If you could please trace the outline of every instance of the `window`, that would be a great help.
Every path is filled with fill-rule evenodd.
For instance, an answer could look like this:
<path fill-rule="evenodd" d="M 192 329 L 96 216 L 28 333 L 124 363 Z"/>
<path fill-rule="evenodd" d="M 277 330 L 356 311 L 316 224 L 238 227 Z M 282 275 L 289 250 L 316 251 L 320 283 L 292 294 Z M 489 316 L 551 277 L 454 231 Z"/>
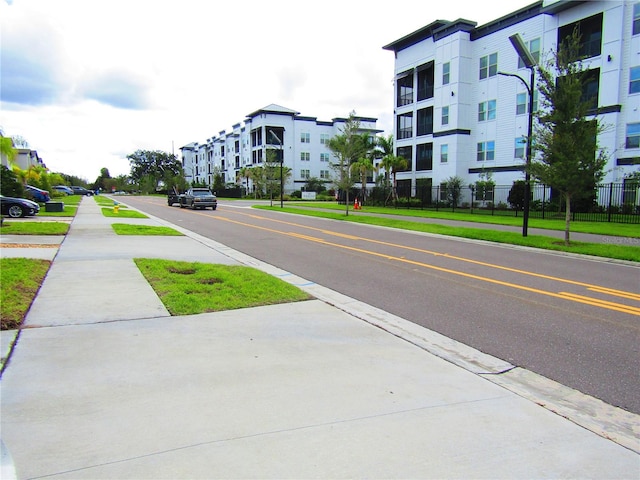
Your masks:
<path fill-rule="evenodd" d="M 441 124 L 444 125 L 448 125 L 449 121 L 449 106 L 444 106 L 443 108 L 442 106 Z"/>
<path fill-rule="evenodd" d="M 449 84 L 450 80 L 450 64 L 451 63 L 447 62 L 443 64 L 442 83 L 444 85 Z"/>
<path fill-rule="evenodd" d="M 640 189 L 640 185 L 637 179 L 633 178 L 624 178 L 623 182 L 622 203 L 628 205 L 637 205 L 638 192 Z"/>
<path fill-rule="evenodd" d="M 320 153 L 320 161 L 323 162 L 329 162 L 330 158 L 330 157 L 329 153 Z"/>
<path fill-rule="evenodd" d="M 301 143 L 310 143 L 310 133 L 306 133 L 302 132 L 300 137 Z"/>
<path fill-rule="evenodd" d="M 433 164 L 432 160 L 433 154 L 433 143 L 426 143 L 417 145 L 416 150 L 416 171 L 433 170 Z"/>
<path fill-rule="evenodd" d="M 631 148 L 640 148 L 640 123 L 633 123 L 627 124 L 626 137 L 626 148 L 630 149 Z"/>
<path fill-rule="evenodd" d="M 309 179 L 310 177 L 310 170 L 306 169 L 302 169 L 301 172 L 301 178 L 305 179 Z"/>
<path fill-rule="evenodd" d="M 440 162 L 443 163 L 447 163 L 448 161 L 448 144 L 444 144 L 440 146 Z"/>
<path fill-rule="evenodd" d="M 632 35 L 640 34 L 640 3 L 636 3 L 634 6 L 633 13 L 633 30 Z"/>
<path fill-rule="evenodd" d="M 536 62 L 537 63 L 539 62 L 540 54 L 540 39 L 538 38 L 532 40 L 526 44 L 530 53 Z M 518 55 L 518 69 L 525 68 L 525 65 L 521 58 Z"/>
<path fill-rule="evenodd" d="M 426 107 L 428 108 L 421 109 L 417 111 L 417 134 L 418 136 L 430 134 L 433 134 L 433 107 Z"/>
<path fill-rule="evenodd" d="M 310 161 L 310 153 L 308 152 L 301 152 L 300 155 L 300 160 L 303 161 Z"/>
<path fill-rule="evenodd" d="M 581 79 L 582 85 L 582 92 L 581 101 L 587 103 L 589 109 L 595 109 L 598 107 L 599 97 L 599 89 L 600 69 L 596 67 L 595 69 L 587 70 L 583 75 Z M 561 88 L 564 77 L 560 77 L 556 80 Z"/>
<path fill-rule="evenodd" d="M 486 142 L 479 142 L 477 145 L 477 161 L 487 161 L 494 160 L 495 154 L 495 141 L 488 141 Z"/>
<path fill-rule="evenodd" d="M 280 146 L 280 141 L 284 142 L 285 138 L 284 137 L 284 127 L 270 126 L 265 126 L 266 138 L 266 144 L 269 145 Z"/>
<path fill-rule="evenodd" d="M 496 100 L 491 100 L 487 102 L 487 119 L 490 120 L 494 120 L 496 117 Z"/>
<path fill-rule="evenodd" d="M 603 13 L 598 14 L 563 26 L 558 29 L 558 45 L 561 45 L 563 41 L 570 37 L 576 28 L 581 42 L 578 54 L 580 58 L 590 58 L 601 54 L 602 33 Z"/>
<path fill-rule="evenodd" d="M 640 93 L 640 66 L 636 67 L 632 67 L 630 70 L 630 75 L 629 94 Z"/>
<path fill-rule="evenodd" d="M 417 68 L 417 78 L 418 82 L 417 89 L 417 100 L 419 101 L 434 97 L 434 61 L 430 62 Z"/>
<path fill-rule="evenodd" d="M 412 73 L 397 80 L 397 106 L 402 106 L 407 105 L 413 103 L 413 77 Z"/>
<path fill-rule="evenodd" d="M 524 159 L 526 154 L 526 138 L 521 136 L 522 137 L 517 137 L 515 140 L 515 145 L 514 158 L 519 158 Z"/>
<path fill-rule="evenodd" d="M 408 114 L 399 115 L 397 118 L 397 139 L 403 139 L 410 138 L 413 136 L 412 127 L 412 123 L 413 113 L 406 113 Z"/>
<path fill-rule="evenodd" d="M 320 170 L 320 178 L 323 179 L 329 179 L 330 177 L 329 171 L 327 170 Z"/>
<path fill-rule="evenodd" d="M 442 182 L 439 187 L 439 200 L 442 202 L 447 202 L 448 200 L 448 193 L 447 184 L 446 182 Z"/>
<path fill-rule="evenodd" d="M 483 79 L 497 75 L 498 65 L 498 53 L 494 53 L 480 58 L 480 73 L 479 78 Z"/>
<path fill-rule="evenodd" d="M 262 128 L 258 128 L 251 131 L 251 143 L 253 147 L 257 146 L 262 145 Z"/>
<path fill-rule="evenodd" d="M 406 146 L 404 147 L 398 147 L 397 150 L 397 156 L 404 158 L 407 162 L 407 166 L 406 168 L 402 170 L 397 170 L 400 171 L 412 171 L 412 155 L 413 151 L 412 146 Z"/>
<path fill-rule="evenodd" d="M 329 143 L 330 135 L 325 133 L 321 133 L 320 136 L 320 143 L 324 145 L 326 145 Z"/>
<path fill-rule="evenodd" d="M 496 118 L 496 100 L 488 100 L 490 101 L 480 103 L 478 109 L 478 121 L 493 120 Z"/>
<path fill-rule="evenodd" d="M 517 115 L 521 115 L 527 113 L 527 98 L 528 94 L 526 93 L 518 93 L 517 96 L 516 109 L 516 113 Z"/>

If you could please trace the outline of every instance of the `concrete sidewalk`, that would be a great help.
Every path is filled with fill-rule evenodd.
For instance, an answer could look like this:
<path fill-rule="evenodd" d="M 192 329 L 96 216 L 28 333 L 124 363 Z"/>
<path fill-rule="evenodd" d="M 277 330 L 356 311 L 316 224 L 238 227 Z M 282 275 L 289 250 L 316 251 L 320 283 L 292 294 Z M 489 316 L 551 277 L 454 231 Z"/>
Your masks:
<path fill-rule="evenodd" d="M 640 478 L 639 418 L 446 338 L 177 227 L 185 237 L 131 237 L 115 235 L 110 223 L 169 224 L 156 218 L 140 220 L 104 217 L 92 198 L 84 198 L 20 332 L 3 332 L 3 353 L 18 336 L 2 380 L 2 440 L 12 456 L 18 478 L 538 478 Z M 132 261 L 136 256 L 229 264 L 243 264 L 262 269 L 310 292 L 316 299 L 305 302 L 172 318 Z M 21 249 L 2 248 L 3 258 Z M 24 256 L 44 249 L 26 247 Z M 19 240 L 3 237 L 2 243 Z"/>

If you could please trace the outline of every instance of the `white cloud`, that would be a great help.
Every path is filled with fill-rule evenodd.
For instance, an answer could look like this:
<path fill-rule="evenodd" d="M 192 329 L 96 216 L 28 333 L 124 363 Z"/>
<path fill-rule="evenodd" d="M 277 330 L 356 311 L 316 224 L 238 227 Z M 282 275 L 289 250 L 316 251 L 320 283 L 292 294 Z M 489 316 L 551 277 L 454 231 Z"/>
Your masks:
<path fill-rule="evenodd" d="M 377 117 L 379 128 L 391 131 L 393 116 L 393 52 L 383 51 L 381 47 L 437 19 L 455 20 L 461 16 L 482 24 L 529 4 L 531 0 L 516 0 L 509 2 L 478 2 L 474 0 L 455 0 L 439 3 L 411 0 L 398 4 L 379 4 L 357 0 L 327 0 L 315 3 L 288 0 L 229 2 L 126 0 L 7 0 L 0 4 L 0 28 L 2 55 L 2 81 L 0 123 L 7 135 L 23 135 L 51 169 L 93 180 L 105 166 L 113 176 L 129 172 L 126 155 L 140 149 L 172 151 L 192 141 L 201 142 L 243 120 L 245 115 L 273 102 L 323 120 L 346 116 L 352 110 L 363 116 Z"/>

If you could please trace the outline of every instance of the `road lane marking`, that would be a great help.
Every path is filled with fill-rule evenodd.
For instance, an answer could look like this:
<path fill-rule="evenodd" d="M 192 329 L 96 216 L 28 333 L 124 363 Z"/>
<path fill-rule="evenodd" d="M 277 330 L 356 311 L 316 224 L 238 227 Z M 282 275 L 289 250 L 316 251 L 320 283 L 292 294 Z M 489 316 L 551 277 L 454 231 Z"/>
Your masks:
<path fill-rule="evenodd" d="M 586 297 L 581 295 L 568 292 L 560 292 L 561 295 L 565 295 L 573 300 L 583 303 L 591 305 L 598 306 L 605 308 L 609 308 L 613 310 L 640 316 L 640 308 L 625 305 L 598 299 L 590 297 Z"/>
<path fill-rule="evenodd" d="M 631 300 L 640 301 L 640 294 L 637 294 L 629 292 L 624 292 L 604 287 L 590 287 L 589 290 L 596 292 L 629 299 Z"/>
<path fill-rule="evenodd" d="M 622 291 L 587 283 L 519 269 L 490 263 L 440 252 L 429 250 L 362 237 L 345 234 L 329 230 L 266 217 L 253 214 L 240 214 L 245 215 L 258 219 L 316 231 L 329 235 L 350 239 L 356 241 L 361 241 L 422 253 L 486 267 L 558 282 L 584 287 L 588 289 L 600 289 L 602 294 L 606 291 L 611 295 L 616 295 L 625 298 L 640 300 L 640 295 L 633 292 Z M 272 231 L 279 232 L 277 229 Z"/>
<path fill-rule="evenodd" d="M 428 264 L 426 263 L 355 247 L 335 243 L 313 236 L 292 232 L 287 232 L 266 227 L 249 224 L 221 216 L 211 217 L 227 222 L 262 230 L 329 246 L 373 256 L 437 271 L 519 290 L 560 299 L 566 300 L 637 316 L 640 316 L 640 309 L 626 305 L 603 301 L 565 292 L 553 292 L 486 277 Z M 554 279 L 554 277 L 544 276 L 545 278 Z M 628 326 L 635 329 L 640 327 Z M 575 283 L 571 281 L 567 283 Z"/>
<path fill-rule="evenodd" d="M 553 292 L 534 288 L 437 266 L 377 252 L 335 243 L 316 237 L 250 224 L 219 215 L 208 215 L 203 212 L 192 211 L 191 213 L 201 215 L 211 219 L 225 221 L 247 227 L 314 242 L 329 246 L 408 264 L 467 278 L 560 299 L 625 313 L 636 316 L 640 316 L 640 309 L 628 305 L 605 301 L 566 292 Z M 247 216 L 259 220 L 285 224 L 299 228 L 308 229 L 329 235 L 393 247 L 437 256 L 487 267 L 583 287 L 601 293 L 618 296 L 635 300 L 640 296 L 634 293 L 617 290 L 586 283 L 488 263 L 438 252 L 351 235 L 270 218 L 253 214 L 234 212 L 234 214 Z M 634 330 L 640 328 L 633 325 L 626 325 Z"/>

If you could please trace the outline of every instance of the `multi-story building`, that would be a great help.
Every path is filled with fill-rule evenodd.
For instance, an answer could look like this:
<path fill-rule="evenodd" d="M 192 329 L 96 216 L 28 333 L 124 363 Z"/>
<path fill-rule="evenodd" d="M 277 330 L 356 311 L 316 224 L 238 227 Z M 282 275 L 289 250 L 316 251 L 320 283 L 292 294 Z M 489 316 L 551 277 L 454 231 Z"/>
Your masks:
<path fill-rule="evenodd" d="M 335 118 L 330 121 L 320 121 L 315 117 L 300 116 L 299 112 L 273 104 L 248 114 L 244 122 L 235 124 L 230 132 L 220 131 L 218 135 L 208 139 L 203 144 L 191 143 L 182 147 L 182 161 L 187 179 L 213 185 L 215 174 L 222 174 L 224 184 L 232 184 L 245 187 L 250 192 L 253 187 L 251 180 L 240 175 L 242 170 L 264 165 L 267 158 L 267 149 L 274 149 L 278 159 L 283 158 L 283 165 L 291 170 L 291 175 L 284 187 L 285 194 L 301 189 L 310 178 L 315 178 L 329 182 L 332 176 L 331 166 L 332 158 L 327 144 L 330 138 L 341 133 L 347 118 Z M 376 127 L 377 118 L 355 117 L 359 122 L 361 131 L 374 135 L 380 132 Z"/>
<path fill-rule="evenodd" d="M 383 47 L 395 53 L 395 145 L 397 155 L 408 159 L 408 169 L 397 174 L 399 188 L 415 191 L 416 187 L 438 186 L 449 177 L 458 176 L 470 185 L 489 172 L 496 185 L 510 185 L 514 180 L 523 179 L 529 116 L 527 87 L 531 75 L 508 38 L 518 33 L 534 59 L 543 62 L 576 27 L 580 30 L 584 65 L 590 72 L 586 93 L 595 97 L 593 113 L 606 127 L 597 142 L 609 155 L 605 182 L 622 182 L 640 163 L 640 2 L 627 0 L 583 1 L 543 0 L 481 26 L 467 20 L 444 21 L 438 20 Z M 539 104 L 534 87 L 534 112 Z M 499 73 L 517 74 L 520 79 Z"/>

